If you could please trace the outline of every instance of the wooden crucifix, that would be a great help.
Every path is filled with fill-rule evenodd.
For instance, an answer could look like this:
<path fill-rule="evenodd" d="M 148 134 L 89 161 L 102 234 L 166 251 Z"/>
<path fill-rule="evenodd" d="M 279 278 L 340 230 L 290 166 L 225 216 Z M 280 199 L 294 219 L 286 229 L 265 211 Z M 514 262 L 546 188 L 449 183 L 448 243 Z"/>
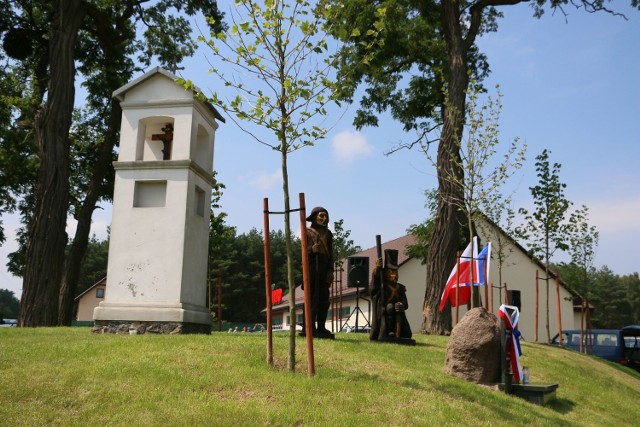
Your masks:
<path fill-rule="evenodd" d="M 173 131 L 174 129 L 172 123 L 167 123 L 165 127 L 161 129 L 164 133 L 162 134 L 152 134 L 152 141 L 162 141 L 163 145 L 162 154 L 163 152 L 163 160 L 170 160 L 171 156 L 171 147 L 173 139 Z"/>

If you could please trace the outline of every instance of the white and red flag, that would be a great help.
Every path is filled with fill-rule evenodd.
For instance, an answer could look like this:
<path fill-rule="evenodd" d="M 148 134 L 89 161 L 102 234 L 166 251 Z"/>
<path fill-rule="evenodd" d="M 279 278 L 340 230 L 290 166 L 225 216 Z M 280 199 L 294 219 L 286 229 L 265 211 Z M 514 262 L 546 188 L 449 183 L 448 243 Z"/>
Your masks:
<path fill-rule="evenodd" d="M 452 307 L 459 305 L 465 305 L 469 302 L 471 294 L 471 286 L 482 286 L 488 283 L 489 262 L 491 257 L 490 250 L 490 243 L 482 250 L 480 258 L 478 255 L 478 250 L 477 237 L 474 237 L 472 243 L 470 243 L 460 257 L 460 261 L 454 267 L 447 281 L 441 299 L 439 310 L 442 312 L 448 299 Z M 456 288 L 458 288 L 458 294 L 456 298 Z M 458 272 L 458 264 L 460 272 Z"/>

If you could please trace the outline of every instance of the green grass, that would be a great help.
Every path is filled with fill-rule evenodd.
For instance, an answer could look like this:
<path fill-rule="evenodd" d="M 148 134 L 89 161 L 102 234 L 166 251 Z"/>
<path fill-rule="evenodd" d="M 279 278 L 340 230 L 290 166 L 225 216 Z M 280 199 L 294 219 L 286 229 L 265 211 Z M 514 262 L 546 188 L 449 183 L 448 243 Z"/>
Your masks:
<path fill-rule="evenodd" d="M 287 371 L 288 334 L 274 334 L 274 369 L 266 365 L 266 335 L 215 333 L 211 336 L 93 335 L 88 328 L 1 328 L 0 333 L 0 426 L 306 426 L 373 426 L 534 425 L 565 426 L 640 425 L 640 375 L 634 371 L 587 356 L 550 346 L 524 343 L 522 363 L 531 368 L 531 382 L 559 383 L 556 400 L 545 407 L 538 406 L 488 387 L 483 387 L 455 378 L 443 372 L 447 337 L 414 336 L 419 344 L 414 347 L 370 342 L 365 334 L 337 334 L 336 341 L 314 340 L 316 372 L 315 378 L 307 378 L 305 341 L 298 337 L 296 374 Z"/>

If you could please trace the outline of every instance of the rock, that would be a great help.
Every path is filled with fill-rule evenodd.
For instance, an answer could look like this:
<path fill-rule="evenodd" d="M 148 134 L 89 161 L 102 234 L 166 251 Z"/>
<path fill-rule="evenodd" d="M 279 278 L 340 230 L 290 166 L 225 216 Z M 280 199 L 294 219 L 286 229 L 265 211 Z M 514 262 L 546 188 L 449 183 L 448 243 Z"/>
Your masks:
<path fill-rule="evenodd" d="M 489 313 L 483 308 L 474 308 L 465 314 L 461 320 L 453 329 L 448 344 L 445 365 L 445 372 L 467 381 L 482 384 L 492 384 L 500 382 L 500 354 L 501 348 L 500 325 L 498 317 Z"/>

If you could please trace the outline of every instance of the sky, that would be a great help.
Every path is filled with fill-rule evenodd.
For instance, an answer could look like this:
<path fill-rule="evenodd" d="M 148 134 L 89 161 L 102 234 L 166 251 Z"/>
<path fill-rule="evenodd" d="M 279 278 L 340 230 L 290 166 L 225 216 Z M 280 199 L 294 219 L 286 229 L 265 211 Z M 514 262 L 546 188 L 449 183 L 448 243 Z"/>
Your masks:
<path fill-rule="evenodd" d="M 534 208 L 529 188 L 536 185 L 535 157 L 545 149 L 551 150 L 550 161 L 561 164 L 560 180 L 566 184 L 565 197 L 573 203 L 572 210 L 585 204 L 590 210 L 590 222 L 601 234 L 595 260 L 595 267 L 608 266 L 614 273 L 622 275 L 640 271 L 638 252 L 640 235 L 640 12 L 617 1 L 615 5 L 629 20 L 603 13 L 590 14 L 567 7 L 568 16 L 548 13 L 541 19 L 534 19 L 529 4 L 501 8 L 505 15 L 499 22 L 498 32 L 483 36 L 477 44 L 488 57 L 491 74 L 485 85 L 495 97 L 497 84 L 503 96 L 500 120 L 500 138 L 505 145 L 517 137 L 528 144 L 527 159 L 523 167 L 503 188 L 504 193 L 514 192 L 514 208 Z M 332 110 L 324 125 L 332 128 L 324 141 L 290 154 L 288 162 L 291 207 L 298 208 L 298 193 L 304 193 L 308 212 L 315 206 L 324 206 L 329 212 L 331 222 L 342 219 L 354 243 L 365 249 L 375 245 L 375 235 L 380 234 L 383 242 L 406 235 L 406 229 L 427 219 L 424 191 L 436 187 L 435 169 L 423 153 L 415 150 L 402 150 L 390 155 L 385 154 L 399 143 L 413 140 L 389 115 L 383 115 L 378 128 L 354 129 L 352 120 L 357 108 L 356 103 L 346 108 Z M 261 231 L 263 224 L 263 199 L 268 198 L 271 211 L 283 211 L 280 155 L 252 139 L 230 120 L 221 123 L 216 135 L 214 163 L 218 179 L 226 186 L 221 200 L 222 210 L 228 214 L 227 223 L 243 233 L 255 228 Z M 20 299 L 22 282 L 5 270 L 7 254 L 15 250 L 15 228 L 19 226 L 19 217 L 6 215 L 2 218 L 9 239 L 0 249 L 0 288 L 12 290 Z M 204 51 L 200 51 L 178 74 L 192 81 L 206 93 L 221 91 L 221 82 L 207 72 L 209 66 Z M 106 228 L 112 219 L 110 205 L 104 205 L 94 214 L 93 232 L 100 238 L 106 238 Z M 282 215 L 271 215 L 271 229 L 283 229 Z M 292 215 L 293 231 L 299 235 L 299 215 Z M 568 256 L 560 254 L 551 261 L 568 261 Z M 70 221 L 68 231 L 71 235 L 75 225 Z"/>

